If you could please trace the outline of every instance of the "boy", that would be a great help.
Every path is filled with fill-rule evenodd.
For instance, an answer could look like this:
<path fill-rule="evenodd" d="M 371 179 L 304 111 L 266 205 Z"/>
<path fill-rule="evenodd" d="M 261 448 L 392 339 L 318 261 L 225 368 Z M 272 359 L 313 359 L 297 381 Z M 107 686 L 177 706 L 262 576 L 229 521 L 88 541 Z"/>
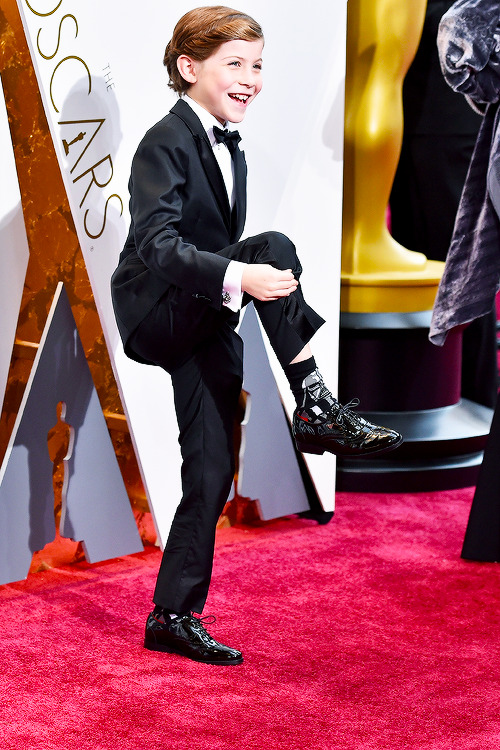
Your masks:
<path fill-rule="evenodd" d="M 193 660 L 214 664 L 241 664 L 242 654 L 213 640 L 193 612 L 202 613 L 211 577 L 216 524 L 228 496 L 234 473 L 233 428 L 242 380 L 242 341 L 235 332 L 240 308 L 252 300 L 298 402 L 292 426 L 298 449 L 322 454 L 325 450 L 352 456 L 394 449 L 402 441 L 399 433 L 370 424 L 338 404 L 324 384 L 307 343 L 324 321 L 304 301 L 299 283 L 301 269 L 293 244 L 283 235 L 271 231 L 238 243 L 244 226 L 246 203 L 246 167 L 237 132 L 224 130 L 227 122 L 239 123 L 262 86 L 263 33 L 259 25 L 247 15 L 219 5 L 189 11 L 177 24 L 164 58 L 172 87 L 181 97 L 169 114 L 146 134 L 134 158 L 130 183 L 131 228 L 111 283 L 115 312 L 127 354 L 136 360 L 163 367 L 172 377 L 182 457 L 183 494 L 166 544 L 154 594 L 155 610 L 147 617 L 145 648 L 185 655 Z"/>

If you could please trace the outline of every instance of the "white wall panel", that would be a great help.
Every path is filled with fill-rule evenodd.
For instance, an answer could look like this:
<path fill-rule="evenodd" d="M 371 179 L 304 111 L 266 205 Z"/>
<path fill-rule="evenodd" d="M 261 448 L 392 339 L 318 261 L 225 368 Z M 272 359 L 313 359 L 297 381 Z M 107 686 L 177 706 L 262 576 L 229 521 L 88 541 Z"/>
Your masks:
<path fill-rule="evenodd" d="M 139 3 L 63 0 L 18 0 L 75 222 L 146 487 L 161 538 L 164 543 L 180 493 L 180 461 L 169 377 L 160 371 L 133 363 L 123 355 L 111 308 L 109 282 L 127 231 L 127 183 L 132 155 L 145 130 L 164 115 L 176 100 L 168 88 L 162 61 L 165 45 L 178 18 L 195 5 L 181 1 L 171 5 L 145 0 Z M 305 14 L 303 3 L 250 0 L 242 9 L 258 18 L 267 37 L 264 58 L 265 87 L 240 128 L 249 164 L 249 208 L 246 234 L 274 228 L 284 232 L 296 242 L 306 270 L 303 281 L 305 291 L 329 323 L 317 335 L 314 352 L 329 382 L 336 383 L 341 208 L 343 96 L 346 0 L 324 0 L 310 5 Z M 334 487 L 334 460 L 330 456 L 308 463 L 325 509 L 333 509 Z M 288 411 L 293 407 L 273 358 L 272 362 Z"/>

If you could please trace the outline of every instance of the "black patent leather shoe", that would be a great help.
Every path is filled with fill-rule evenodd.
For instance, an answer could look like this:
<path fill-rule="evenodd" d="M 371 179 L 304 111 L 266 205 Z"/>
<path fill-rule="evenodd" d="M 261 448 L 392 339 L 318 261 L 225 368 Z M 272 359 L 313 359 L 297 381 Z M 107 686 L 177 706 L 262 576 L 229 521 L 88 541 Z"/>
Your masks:
<path fill-rule="evenodd" d="M 146 625 L 144 647 L 150 650 L 178 654 L 202 663 L 218 665 L 238 665 L 244 661 L 241 652 L 223 645 L 211 637 L 204 627 L 203 622 L 207 622 L 209 618 L 199 619 L 190 614 L 181 615 L 173 619 L 159 617 L 152 612 L 148 617 Z M 211 622 L 215 621 L 214 617 Z"/>
<path fill-rule="evenodd" d="M 399 446 L 403 440 L 402 436 L 397 431 L 370 423 L 352 411 L 349 407 L 359 405 L 359 400 L 355 399 L 345 406 L 337 403 L 331 408 L 325 420 L 312 420 L 306 409 L 300 408 L 294 412 L 292 429 L 297 449 L 304 453 L 322 454 L 327 451 L 339 456 L 351 457 L 369 455 L 391 451 Z"/>

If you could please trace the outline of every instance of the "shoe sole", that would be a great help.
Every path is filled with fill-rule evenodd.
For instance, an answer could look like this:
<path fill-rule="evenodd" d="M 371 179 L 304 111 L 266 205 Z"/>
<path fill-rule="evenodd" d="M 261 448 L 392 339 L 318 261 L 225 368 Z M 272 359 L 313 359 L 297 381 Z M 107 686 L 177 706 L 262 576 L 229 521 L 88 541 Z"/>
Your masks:
<path fill-rule="evenodd" d="M 243 663 L 243 655 L 240 659 L 231 661 L 207 660 L 189 655 L 183 652 L 161 644 L 154 644 L 144 640 L 144 646 L 147 650 L 178 655 L 200 663 L 219 666 L 235 666 Z"/>
<path fill-rule="evenodd" d="M 401 445 L 403 441 L 403 437 L 401 435 L 399 440 L 385 447 L 361 450 L 357 451 L 342 450 L 342 446 L 339 445 L 339 451 L 328 451 L 328 449 L 323 447 L 300 442 L 295 438 L 295 444 L 299 452 L 317 455 L 322 455 L 326 452 L 330 452 L 340 457 L 361 457 L 369 455 L 380 454 L 389 452 L 395 449 Z"/>

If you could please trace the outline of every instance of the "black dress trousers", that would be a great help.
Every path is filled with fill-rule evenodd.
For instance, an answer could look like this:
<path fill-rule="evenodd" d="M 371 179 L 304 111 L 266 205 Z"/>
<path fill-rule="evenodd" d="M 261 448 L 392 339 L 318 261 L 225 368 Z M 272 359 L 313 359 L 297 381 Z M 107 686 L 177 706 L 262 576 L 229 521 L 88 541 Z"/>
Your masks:
<path fill-rule="evenodd" d="M 182 498 L 176 512 L 164 551 L 154 594 L 154 603 L 178 613 L 190 611 L 201 613 L 208 593 L 212 569 L 216 524 L 229 495 L 234 475 L 233 431 L 242 381 L 243 343 L 234 330 L 239 317 L 224 307 L 218 310 L 203 300 L 172 287 L 157 304 L 130 338 L 130 345 L 141 357 L 164 368 L 172 377 L 182 459 Z M 305 302 L 300 286 L 288 297 L 268 302 L 253 301 L 260 319 L 281 364 L 289 364 L 308 342 L 325 321 Z M 281 269 L 291 269 L 298 280 L 302 271 L 294 246 L 288 238 L 278 232 L 268 232 L 221 249 L 220 255 L 247 263 L 267 263 Z M 243 305 L 252 299 L 245 294 Z"/>

